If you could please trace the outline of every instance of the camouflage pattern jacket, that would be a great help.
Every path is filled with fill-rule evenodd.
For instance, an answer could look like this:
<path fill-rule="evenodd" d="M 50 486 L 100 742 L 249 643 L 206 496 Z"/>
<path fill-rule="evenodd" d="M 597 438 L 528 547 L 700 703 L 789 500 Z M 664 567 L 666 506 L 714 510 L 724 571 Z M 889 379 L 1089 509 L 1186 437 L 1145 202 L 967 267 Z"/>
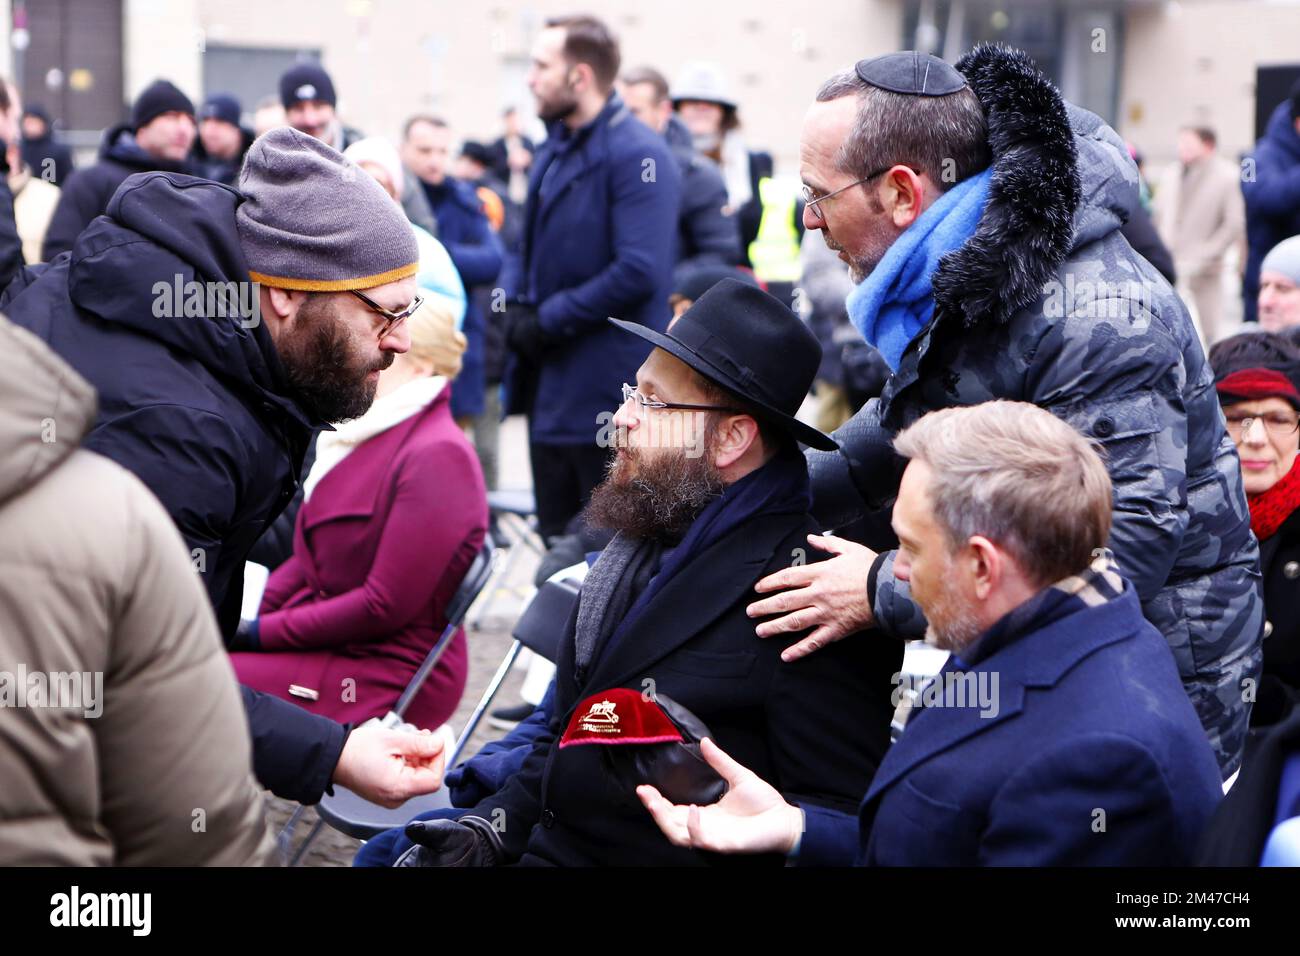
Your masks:
<path fill-rule="evenodd" d="M 1115 511 L 1110 544 L 1122 572 L 1136 587 L 1145 615 L 1164 635 L 1226 779 L 1239 765 L 1261 661 L 1263 607 L 1257 543 L 1251 531 L 1238 458 L 1226 431 L 1205 356 L 1184 304 L 1156 270 L 1130 247 L 1119 230 L 1137 201 L 1137 174 L 1120 137 L 1096 116 L 1067 104 L 1022 53 L 983 45 L 957 63 L 986 110 L 994 174 L 988 203 L 975 235 L 943 260 L 933 279 L 935 307 L 931 322 L 912 340 L 882 393 L 835 433 L 841 452 L 809 452 L 817 519 L 832 528 L 862 516 L 864 500 L 879 535 L 873 547 L 893 547 L 887 519 L 905 463 L 891 449 L 892 436 L 931 410 L 1001 398 L 1031 402 L 1058 415 L 1102 447 L 1114 485 Z M 867 586 L 879 627 L 908 639 L 924 634 L 925 619 L 892 572 L 893 552 L 888 550 L 875 563 Z"/>

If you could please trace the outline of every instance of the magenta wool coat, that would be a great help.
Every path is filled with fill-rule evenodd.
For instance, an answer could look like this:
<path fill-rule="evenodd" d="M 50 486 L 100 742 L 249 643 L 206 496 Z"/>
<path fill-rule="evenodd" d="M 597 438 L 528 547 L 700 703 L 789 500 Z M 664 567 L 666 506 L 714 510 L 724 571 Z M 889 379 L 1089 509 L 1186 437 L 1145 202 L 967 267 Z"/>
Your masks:
<path fill-rule="evenodd" d="M 271 575 L 260 607 L 260 651 L 231 654 L 239 681 L 340 721 L 356 723 L 390 710 L 444 627 L 446 607 L 484 540 L 487 524 L 487 504 L 481 468 L 472 448 L 451 417 L 446 387 L 425 409 L 359 445 L 321 479 L 297 516 L 293 556 Z M 465 635 L 457 633 L 405 716 L 416 726 L 434 728 L 451 717 L 463 693 L 468 667 Z M 290 685 L 316 693 L 317 700 L 290 691 Z"/>

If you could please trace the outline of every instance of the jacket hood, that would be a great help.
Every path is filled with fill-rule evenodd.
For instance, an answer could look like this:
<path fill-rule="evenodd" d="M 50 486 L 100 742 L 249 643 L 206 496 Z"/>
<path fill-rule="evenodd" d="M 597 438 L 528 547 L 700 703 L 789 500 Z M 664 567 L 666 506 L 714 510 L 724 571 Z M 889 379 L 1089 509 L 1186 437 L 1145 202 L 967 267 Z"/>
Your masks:
<path fill-rule="evenodd" d="M 1000 45 L 983 44 L 966 55 L 955 66 L 964 74 L 986 113 L 993 174 L 987 206 L 974 236 L 943 259 L 933 281 L 936 314 L 952 313 L 966 328 L 985 321 L 1001 323 L 1036 300 L 1072 250 L 1120 228 L 1137 202 L 1137 173 L 1120 137 L 1095 115 L 1069 105 L 1025 53 Z"/>
<path fill-rule="evenodd" d="M 1272 144 L 1294 160 L 1300 162 L 1300 134 L 1297 134 L 1290 112 L 1290 101 L 1286 100 L 1276 106 L 1270 117 L 1262 140 Z"/>
<path fill-rule="evenodd" d="M 236 230 L 235 211 L 243 196 L 234 189 L 214 182 L 176 173 L 150 172 L 127 177 L 114 195 L 104 216 L 97 217 L 76 240 L 69 266 L 69 295 L 78 308 L 155 340 L 196 359 L 216 376 L 266 395 L 284 391 L 282 374 L 269 334 L 261 323 L 245 329 L 236 303 L 256 303 L 256 290 L 249 277 Z M 231 282 L 238 294 L 224 311 L 207 309 L 207 289 Z"/>
<path fill-rule="evenodd" d="M 100 145 L 99 156 L 100 161 L 110 161 L 140 172 L 157 170 L 183 172 L 187 169 L 186 163 L 163 160 L 153 156 L 140 147 L 136 139 L 132 126 L 127 123 L 119 123 L 105 133 Z"/>
<path fill-rule="evenodd" d="M 34 485 L 74 452 L 96 418 L 96 400 L 93 388 L 37 337 L 0 316 L 0 505 Z"/>

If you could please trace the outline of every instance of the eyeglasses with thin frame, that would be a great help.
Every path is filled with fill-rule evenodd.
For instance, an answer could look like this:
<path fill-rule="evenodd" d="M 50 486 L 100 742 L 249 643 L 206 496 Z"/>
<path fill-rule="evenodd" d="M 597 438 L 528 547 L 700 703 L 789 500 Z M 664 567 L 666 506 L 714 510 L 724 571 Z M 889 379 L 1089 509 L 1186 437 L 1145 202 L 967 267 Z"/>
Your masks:
<path fill-rule="evenodd" d="M 1260 415 L 1237 415 L 1225 413 L 1227 429 L 1235 442 L 1248 433 L 1256 420 L 1261 421 L 1269 438 L 1280 439 L 1285 438 L 1300 429 L 1300 417 L 1282 412 L 1272 412 Z"/>
<path fill-rule="evenodd" d="M 664 402 L 650 399 L 640 393 L 637 387 L 624 383 L 622 387 L 623 405 L 634 398 L 639 408 L 662 409 L 666 408 L 688 410 L 711 411 L 720 411 L 736 413 L 741 413 L 741 410 L 733 407 L 709 405 Z"/>
<path fill-rule="evenodd" d="M 812 210 L 813 214 L 819 218 L 824 216 L 818 204 L 833 198 L 841 193 L 871 180 L 887 172 L 896 166 L 902 164 L 892 163 L 858 180 L 824 195 L 817 196 L 812 187 L 806 184 L 801 185 L 801 194 L 807 208 Z"/>
<path fill-rule="evenodd" d="M 403 321 L 418 310 L 424 301 L 424 297 L 418 294 L 406 308 L 400 312 L 394 312 L 383 307 L 359 291 L 355 290 L 347 290 L 364 302 L 369 308 L 387 319 L 378 336 L 381 341 L 388 335 Z"/>

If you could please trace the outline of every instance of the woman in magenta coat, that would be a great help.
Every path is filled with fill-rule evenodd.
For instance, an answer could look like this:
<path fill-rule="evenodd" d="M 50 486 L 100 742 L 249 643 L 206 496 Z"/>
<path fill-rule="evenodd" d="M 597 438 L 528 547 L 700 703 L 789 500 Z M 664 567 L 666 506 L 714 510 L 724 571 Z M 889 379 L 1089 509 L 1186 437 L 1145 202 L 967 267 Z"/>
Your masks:
<path fill-rule="evenodd" d="M 365 415 L 318 437 L 316 463 L 304 484 L 305 499 L 296 520 L 293 555 L 270 576 L 256 623 L 241 628 L 243 650 L 230 654 L 241 683 L 295 702 L 307 709 L 347 723 L 384 715 L 393 705 L 445 626 L 447 606 L 485 538 L 488 511 L 481 469 L 476 454 L 450 415 L 447 365 L 457 365 L 463 342 L 438 306 L 428 303 L 410 318 L 412 348 L 381 373 L 375 402 Z M 450 718 L 462 695 L 468 667 L 465 636 L 457 633 L 405 715 L 416 726 L 435 728 Z"/>

